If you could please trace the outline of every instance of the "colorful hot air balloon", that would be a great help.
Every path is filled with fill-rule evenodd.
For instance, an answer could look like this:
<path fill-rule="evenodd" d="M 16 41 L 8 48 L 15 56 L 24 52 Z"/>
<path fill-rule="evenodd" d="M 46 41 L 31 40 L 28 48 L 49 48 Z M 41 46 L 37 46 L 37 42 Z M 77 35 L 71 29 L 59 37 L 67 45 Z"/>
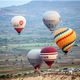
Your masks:
<path fill-rule="evenodd" d="M 50 69 L 52 65 L 57 58 L 58 54 L 57 50 L 56 49 L 56 48 L 49 46 L 50 47 L 46 47 L 41 50 L 41 54 L 40 55 L 45 62 L 49 67 Z"/>
<path fill-rule="evenodd" d="M 71 49 L 74 44 L 76 39 L 76 35 L 75 31 L 70 28 L 61 28 L 57 30 L 56 30 L 54 34 L 54 38 L 56 43 L 61 50 L 62 48 L 62 50 L 66 55 L 70 49 Z"/>
<path fill-rule="evenodd" d="M 26 24 L 26 19 L 22 16 L 14 16 L 11 21 L 12 25 L 14 28 L 18 33 L 19 35 L 21 32 L 24 28 Z"/>
<path fill-rule="evenodd" d="M 42 58 L 41 60 L 40 53 L 41 49 L 32 49 L 32 51 L 31 49 L 27 55 L 27 57 L 30 63 L 34 68 L 35 70 L 39 69 L 42 63 Z"/>
<path fill-rule="evenodd" d="M 44 23 L 51 32 L 53 32 L 56 28 L 56 27 L 59 23 L 61 20 L 60 14 L 58 12 L 54 11 L 48 11 L 47 13 L 46 11 L 43 17 L 43 21 Z"/>

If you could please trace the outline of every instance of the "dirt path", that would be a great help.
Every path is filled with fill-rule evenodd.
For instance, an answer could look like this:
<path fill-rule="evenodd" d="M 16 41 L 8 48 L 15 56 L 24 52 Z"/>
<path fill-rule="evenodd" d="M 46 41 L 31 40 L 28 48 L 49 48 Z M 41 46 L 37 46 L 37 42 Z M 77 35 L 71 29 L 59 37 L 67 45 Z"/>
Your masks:
<path fill-rule="evenodd" d="M 78 76 L 73 76 L 69 75 L 71 76 L 67 75 L 44 75 L 46 76 L 42 76 L 32 77 L 27 77 L 21 78 L 9 79 L 0 79 L 1 80 L 80 80 L 80 77 Z"/>

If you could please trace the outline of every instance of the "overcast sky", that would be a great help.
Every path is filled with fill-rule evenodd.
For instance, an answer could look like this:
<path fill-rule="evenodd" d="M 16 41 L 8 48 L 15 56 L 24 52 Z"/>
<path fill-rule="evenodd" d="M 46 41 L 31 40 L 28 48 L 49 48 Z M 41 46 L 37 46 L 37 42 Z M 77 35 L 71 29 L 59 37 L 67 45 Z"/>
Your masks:
<path fill-rule="evenodd" d="M 27 3 L 29 3 L 31 1 L 44 1 L 42 0 L 0 0 L 0 8 L 5 7 L 16 5 L 21 5 Z M 69 0 L 43 0 L 46 1 L 71 1 Z M 77 1 L 75 0 L 70 0 L 73 1 Z M 77 0 L 79 1 L 80 1 L 80 0 Z"/>

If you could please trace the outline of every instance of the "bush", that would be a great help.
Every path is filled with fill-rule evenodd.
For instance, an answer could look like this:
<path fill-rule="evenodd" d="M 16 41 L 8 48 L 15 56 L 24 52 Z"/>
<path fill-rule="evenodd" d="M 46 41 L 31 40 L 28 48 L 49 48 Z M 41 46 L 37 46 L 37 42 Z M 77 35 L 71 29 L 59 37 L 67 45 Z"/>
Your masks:
<path fill-rule="evenodd" d="M 0 75 L 0 78 L 4 79 L 5 77 L 6 79 L 6 75 Z"/>

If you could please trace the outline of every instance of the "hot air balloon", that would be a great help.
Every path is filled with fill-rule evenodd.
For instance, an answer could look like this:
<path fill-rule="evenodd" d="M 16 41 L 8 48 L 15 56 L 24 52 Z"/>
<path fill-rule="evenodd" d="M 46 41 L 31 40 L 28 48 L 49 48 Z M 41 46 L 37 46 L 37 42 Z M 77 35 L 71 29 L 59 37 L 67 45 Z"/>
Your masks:
<path fill-rule="evenodd" d="M 34 68 L 36 70 L 38 70 L 40 67 L 42 63 L 42 58 L 41 60 L 40 53 L 41 49 L 32 49 L 32 51 L 31 49 L 27 55 L 27 57 L 30 63 Z"/>
<path fill-rule="evenodd" d="M 60 23 L 61 19 L 60 14 L 58 12 L 54 11 L 47 11 L 49 12 L 45 12 L 43 18 L 43 22 L 52 33 L 56 28 L 59 23 Z"/>
<path fill-rule="evenodd" d="M 46 47 L 41 50 L 41 54 L 40 55 L 41 57 L 44 61 L 49 67 L 50 69 L 52 65 L 57 58 L 58 54 L 57 50 L 56 49 L 56 48 L 49 46 L 47 47 Z"/>
<path fill-rule="evenodd" d="M 66 28 L 61 28 L 55 31 L 54 35 L 54 39 L 59 48 L 63 50 L 62 51 L 66 54 L 68 53 L 71 48 L 72 48 L 74 44 L 76 39 L 76 35 L 75 31 L 70 28 L 68 28 L 64 27 Z"/>
<path fill-rule="evenodd" d="M 24 28 L 26 24 L 26 19 L 22 16 L 14 16 L 11 21 L 12 25 L 14 28 L 18 33 L 19 35 L 21 32 Z"/>

